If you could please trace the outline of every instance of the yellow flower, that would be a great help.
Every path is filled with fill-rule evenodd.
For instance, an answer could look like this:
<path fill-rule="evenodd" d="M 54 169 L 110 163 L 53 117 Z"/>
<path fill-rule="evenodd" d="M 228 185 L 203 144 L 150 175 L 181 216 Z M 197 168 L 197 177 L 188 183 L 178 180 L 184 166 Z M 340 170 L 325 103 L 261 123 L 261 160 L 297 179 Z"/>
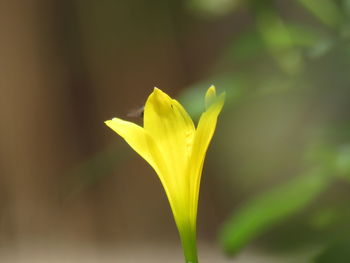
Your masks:
<path fill-rule="evenodd" d="M 155 88 L 148 98 L 144 110 L 144 127 L 139 126 L 131 122 L 125 121 L 118 118 L 114 118 L 105 122 L 108 126 L 121 136 L 133 149 L 151 165 L 159 177 L 167 195 L 179 233 L 184 251 L 186 262 L 194 263 L 198 262 L 197 258 L 196 243 L 196 222 L 200 180 L 204 161 L 207 149 L 214 133 L 218 116 L 224 104 L 225 95 L 223 92 L 220 96 L 216 96 L 215 86 L 211 86 L 206 93 L 205 100 L 206 109 L 201 116 L 196 129 L 191 118 L 179 102 L 171 98 L 159 89 Z"/>

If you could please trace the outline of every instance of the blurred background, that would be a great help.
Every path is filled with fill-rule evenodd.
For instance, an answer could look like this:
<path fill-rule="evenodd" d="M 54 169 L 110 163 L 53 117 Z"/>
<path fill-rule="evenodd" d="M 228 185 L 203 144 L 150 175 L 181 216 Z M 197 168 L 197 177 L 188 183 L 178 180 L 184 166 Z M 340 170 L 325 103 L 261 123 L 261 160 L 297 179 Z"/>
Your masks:
<path fill-rule="evenodd" d="M 308 262 L 325 263 L 350 262 L 350 56 L 350 0 L 166 0 L 142 1 L 17 0 L 11 1 L 2 0 L 0 7 L 0 262 L 182 262 L 182 252 L 170 209 L 158 179 L 153 171 L 123 140 L 104 125 L 103 121 L 116 116 L 127 119 L 127 113 L 142 106 L 154 85 L 181 101 L 196 121 L 203 108 L 204 91 L 214 83 L 219 92 L 226 91 L 227 100 L 207 156 L 203 173 L 198 220 L 199 257 L 202 262 Z M 128 119 L 142 124 L 142 119 Z"/>

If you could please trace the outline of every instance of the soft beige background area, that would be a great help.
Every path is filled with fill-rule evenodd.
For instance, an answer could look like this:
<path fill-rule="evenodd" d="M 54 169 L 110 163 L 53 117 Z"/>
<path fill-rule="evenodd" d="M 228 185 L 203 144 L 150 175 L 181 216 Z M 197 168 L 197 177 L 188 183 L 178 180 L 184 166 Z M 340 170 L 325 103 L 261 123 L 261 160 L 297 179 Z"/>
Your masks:
<path fill-rule="evenodd" d="M 113 263 L 117 262 L 124 263 L 177 263 L 184 262 L 179 248 L 175 249 L 176 244 L 159 244 L 156 246 L 153 244 L 147 244 L 143 243 L 138 245 L 132 244 L 124 244 L 117 247 L 113 247 L 98 249 L 95 247 L 84 246 L 75 244 L 69 247 L 65 246 L 55 247 L 51 247 L 43 244 L 43 247 L 27 248 L 19 253 L 5 252 L 0 257 L 1 262 L 16 263 L 78 263 L 82 262 L 87 263 Z M 294 255 L 292 259 L 287 256 L 267 256 L 258 252 L 251 250 L 246 251 L 239 256 L 232 259 L 228 259 L 222 256 L 221 252 L 214 247 L 208 244 L 200 244 L 199 259 L 201 263 L 278 263 L 305 263 L 309 262 L 309 254 Z"/>

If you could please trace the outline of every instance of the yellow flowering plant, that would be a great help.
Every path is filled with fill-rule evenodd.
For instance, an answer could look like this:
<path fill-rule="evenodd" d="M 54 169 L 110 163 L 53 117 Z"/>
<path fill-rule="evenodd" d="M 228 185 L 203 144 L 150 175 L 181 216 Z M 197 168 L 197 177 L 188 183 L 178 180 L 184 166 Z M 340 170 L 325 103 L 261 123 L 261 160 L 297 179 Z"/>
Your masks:
<path fill-rule="evenodd" d="M 149 96 L 144 107 L 144 123 L 143 127 L 133 123 L 117 118 L 105 121 L 105 124 L 116 132 L 144 159 L 151 165 L 157 174 L 164 188 L 170 204 L 180 236 L 186 263 L 197 263 L 196 230 L 196 222 L 200 182 L 205 156 L 216 126 L 218 116 L 223 106 L 225 98 L 225 92 L 217 97 L 215 87 L 211 86 L 205 94 L 205 109 L 200 118 L 196 129 L 191 118 L 179 102 L 171 98 L 167 94 L 156 88 Z"/>

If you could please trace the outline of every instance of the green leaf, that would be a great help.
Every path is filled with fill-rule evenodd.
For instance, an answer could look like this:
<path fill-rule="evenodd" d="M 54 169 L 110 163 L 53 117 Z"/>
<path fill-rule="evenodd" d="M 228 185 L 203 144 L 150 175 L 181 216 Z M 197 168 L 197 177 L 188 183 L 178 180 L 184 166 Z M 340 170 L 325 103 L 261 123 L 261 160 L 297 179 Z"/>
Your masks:
<path fill-rule="evenodd" d="M 314 262 L 317 263 L 346 263 L 350 262 L 350 252 L 349 248 L 350 244 L 350 240 L 348 237 L 347 239 L 339 240 L 335 242 L 329 246 L 320 254 L 315 258 Z"/>
<path fill-rule="evenodd" d="M 244 82 L 244 77 L 237 75 L 233 76 L 230 74 L 228 75 L 223 75 L 212 77 L 210 81 L 203 81 L 194 85 L 189 87 L 182 92 L 177 98 L 189 113 L 193 119 L 198 119 L 200 115 L 204 110 L 204 103 L 203 96 L 208 88 L 213 84 L 217 89 L 217 93 L 219 94 L 224 91 L 226 92 L 225 107 L 236 102 L 243 95 L 244 91 L 243 87 L 246 86 Z"/>
<path fill-rule="evenodd" d="M 340 10 L 340 9 L 335 2 L 336 1 L 328 0 L 299 0 L 300 3 L 322 22 L 327 25 L 331 27 L 336 28 L 342 23 L 343 19 L 343 15 Z"/>
<path fill-rule="evenodd" d="M 279 50 L 286 50 L 294 46 L 302 48 L 313 48 L 321 42 L 324 43 L 325 41 L 325 37 L 314 29 L 306 27 L 305 25 L 295 24 L 286 24 L 286 27 L 289 33 L 290 41 L 288 38 L 284 38 L 277 41 L 271 41 L 270 44 L 274 49 Z M 234 40 L 227 51 L 229 56 L 233 56 L 234 59 L 245 60 L 255 58 L 261 55 L 266 52 L 266 46 L 259 31 L 255 30 L 251 30 L 243 34 Z"/>
<path fill-rule="evenodd" d="M 282 69 L 287 73 L 293 74 L 298 72 L 301 68 L 303 64 L 302 54 L 293 41 L 292 37 L 285 23 L 279 15 L 272 11 L 265 9 L 261 9 L 256 15 L 257 26 L 257 30 L 259 31 L 267 49 L 280 67 Z"/>
<path fill-rule="evenodd" d="M 224 249 L 228 254 L 232 255 L 242 248 L 254 239 L 281 221 L 305 208 L 306 206 L 324 191 L 329 184 L 332 177 L 322 169 L 313 169 L 306 173 L 293 179 L 290 181 L 276 188 L 255 197 L 234 214 L 223 226 L 220 233 L 220 241 Z"/>
<path fill-rule="evenodd" d="M 346 177 L 344 178 L 350 179 L 350 146 L 349 144 L 345 144 L 338 148 L 338 153 L 336 156 L 335 160 L 335 164 L 337 172 L 339 172 L 340 175 Z"/>

